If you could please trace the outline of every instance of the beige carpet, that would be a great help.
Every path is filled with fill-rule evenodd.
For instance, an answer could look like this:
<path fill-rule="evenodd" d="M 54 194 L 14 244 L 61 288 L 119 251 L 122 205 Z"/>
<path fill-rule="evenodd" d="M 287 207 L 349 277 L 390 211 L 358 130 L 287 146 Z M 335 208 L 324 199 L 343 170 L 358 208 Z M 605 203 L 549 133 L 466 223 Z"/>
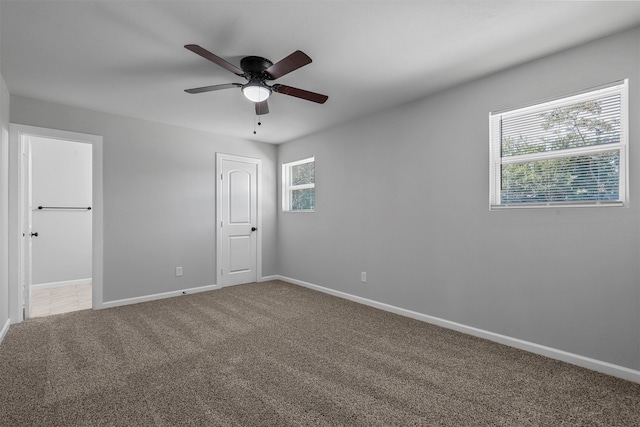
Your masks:
<path fill-rule="evenodd" d="M 640 384 L 632 383 L 281 282 L 272 281 L 100 311 L 84 311 L 34 319 L 12 326 L 0 348 L 0 426 L 308 426 L 312 425 L 389 426 L 640 426 Z"/>

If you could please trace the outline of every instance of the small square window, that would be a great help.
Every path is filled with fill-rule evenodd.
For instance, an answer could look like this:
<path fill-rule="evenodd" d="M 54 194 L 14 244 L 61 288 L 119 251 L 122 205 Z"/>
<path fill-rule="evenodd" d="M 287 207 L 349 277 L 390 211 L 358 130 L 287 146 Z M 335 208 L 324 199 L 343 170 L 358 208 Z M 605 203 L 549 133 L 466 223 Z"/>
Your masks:
<path fill-rule="evenodd" d="M 315 208 L 315 159 L 312 157 L 302 160 L 283 164 L 282 169 L 282 175 L 283 189 L 282 193 L 283 211 L 302 212 L 313 212 Z"/>
<path fill-rule="evenodd" d="M 624 206 L 627 200 L 628 162 L 627 158 L 628 84 L 626 80 L 598 89 L 522 108 L 490 114 L 490 208 L 514 207 L 587 206 Z"/>

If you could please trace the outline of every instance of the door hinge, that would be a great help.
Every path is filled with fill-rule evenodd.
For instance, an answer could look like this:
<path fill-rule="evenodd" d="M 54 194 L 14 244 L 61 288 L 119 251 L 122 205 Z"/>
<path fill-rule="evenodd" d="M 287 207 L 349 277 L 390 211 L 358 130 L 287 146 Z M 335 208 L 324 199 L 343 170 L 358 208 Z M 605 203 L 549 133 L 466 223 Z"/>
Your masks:
<path fill-rule="evenodd" d="M 221 275 L 223 275 L 223 269 L 221 269 Z"/>
<path fill-rule="evenodd" d="M 221 174 L 220 177 L 221 180 L 223 180 L 223 174 Z"/>

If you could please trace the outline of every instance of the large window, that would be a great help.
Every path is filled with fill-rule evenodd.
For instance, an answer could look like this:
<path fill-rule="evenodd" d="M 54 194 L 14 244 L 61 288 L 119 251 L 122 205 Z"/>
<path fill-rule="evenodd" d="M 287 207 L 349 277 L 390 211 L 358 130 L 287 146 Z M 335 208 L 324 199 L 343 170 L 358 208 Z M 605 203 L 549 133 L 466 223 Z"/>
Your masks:
<path fill-rule="evenodd" d="M 283 211 L 313 212 L 315 208 L 315 159 L 312 157 L 306 159 L 294 162 L 283 164 L 282 169 L 283 190 L 282 194 L 283 204 Z"/>
<path fill-rule="evenodd" d="M 492 209 L 500 207 L 589 206 L 625 205 L 627 198 L 627 125 L 628 116 L 627 95 L 627 80 L 599 89 L 527 107 L 490 114 L 490 205 Z"/>

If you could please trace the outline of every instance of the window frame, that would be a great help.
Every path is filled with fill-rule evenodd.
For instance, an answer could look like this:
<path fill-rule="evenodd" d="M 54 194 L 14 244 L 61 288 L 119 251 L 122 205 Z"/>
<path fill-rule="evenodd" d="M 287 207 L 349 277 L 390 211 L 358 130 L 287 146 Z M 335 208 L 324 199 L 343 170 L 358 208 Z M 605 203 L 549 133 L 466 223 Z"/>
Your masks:
<path fill-rule="evenodd" d="M 315 155 L 307 158 L 291 162 L 283 163 L 282 166 L 282 212 L 305 213 L 310 213 L 315 212 Z M 305 184 L 291 185 L 291 168 L 307 163 L 314 163 L 314 182 L 310 184 Z M 292 199 L 291 196 L 292 192 L 296 190 L 303 190 L 306 189 L 314 189 L 314 209 L 292 209 L 291 204 Z"/>
<path fill-rule="evenodd" d="M 581 207 L 604 207 L 621 206 L 628 207 L 629 193 L 628 150 L 629 131 L 628 78 L 580 92 L 538 102 L 524 106 L 489 113 L 490 154 L 489 210 Z M 607 152 L 619 152 L 619 163 L 618 200 L 602 200 L 567 202 L 550 202 L 502 204 L 501 200 L 502 184 L 502 165 L 572 157 Z M 501 152 L 502 146 L 501 123 L 503 118 L 546 111 L 604 97 L 604 96 L 619 93 L 621 102 L 620 109 L 620 141 L 615 143 L 596 145 L 553 151 L 503 157 Z"/>

